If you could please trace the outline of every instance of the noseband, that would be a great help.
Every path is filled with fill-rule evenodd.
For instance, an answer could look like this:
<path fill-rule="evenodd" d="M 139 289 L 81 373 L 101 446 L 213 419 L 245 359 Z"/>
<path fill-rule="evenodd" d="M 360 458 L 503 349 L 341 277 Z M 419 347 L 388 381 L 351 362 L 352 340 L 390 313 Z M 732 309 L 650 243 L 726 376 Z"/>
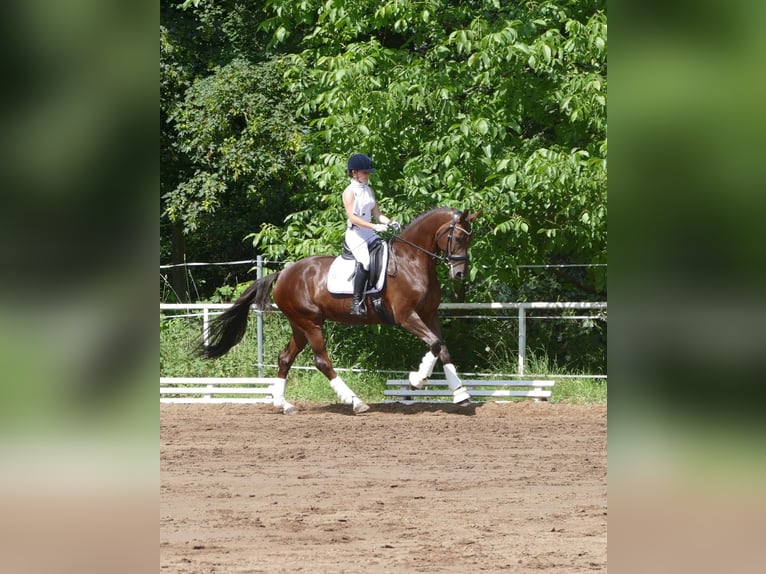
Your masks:
<path fill-rule="evenodd" d="M 450 267 L 456 263 L 468 261 L 467 251 L 465 255 L 455 255 L 451 253 L 452 249 L 453 233 L 455 229 L 459 229 L 469 237 L 472 233 L 457 224 L 458 218 L 458 214 L 454 214 L 452 223 L 449 228 L 438 235 L 436 239 L 438 246 L 438 241 L 445 232 L 448 233 L 448 238 L 444 258 Z"/>
<path fill-rule="evenodd" d="M 409 241 L 404 239 L 397 235 L 392 238 L 405 243 L 427 254 L 438 261 L 442 261 L 451 267 L 457 263 L 469 261 L 468 255 L 453 255 L 452 250 L 453 237 L 455 229 L 460 230 L 468 236 L 472 235 L 472 231 L 468 231 L 458 224 L 459 213 L 454 213 L 452 222 L 449 227 L 438 234 L 435 240 L 438 248 L 438 242 L 444 234 L 448 234 L 447 243 L 444 256 L 438 254 L 425 249 Z"/>

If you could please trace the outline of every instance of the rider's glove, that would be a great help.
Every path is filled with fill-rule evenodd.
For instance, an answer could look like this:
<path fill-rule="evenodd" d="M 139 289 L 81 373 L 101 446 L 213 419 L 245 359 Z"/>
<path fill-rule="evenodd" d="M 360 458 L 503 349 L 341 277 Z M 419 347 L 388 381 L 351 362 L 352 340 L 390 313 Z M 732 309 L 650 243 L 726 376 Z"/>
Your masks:
<path fill-rule="evenodd" d="M 384 232 L 388 229 L 388 225 L 380 223 L 376 224 L 375 223 L 373 228 L 375 232 Z"/>
<path fill-rule="evenodd" d="M 397 232 L 401 230 L 401 225 L 396 221 L 391 221 L 389 224 L 389 226 L 395 230 Z"/>

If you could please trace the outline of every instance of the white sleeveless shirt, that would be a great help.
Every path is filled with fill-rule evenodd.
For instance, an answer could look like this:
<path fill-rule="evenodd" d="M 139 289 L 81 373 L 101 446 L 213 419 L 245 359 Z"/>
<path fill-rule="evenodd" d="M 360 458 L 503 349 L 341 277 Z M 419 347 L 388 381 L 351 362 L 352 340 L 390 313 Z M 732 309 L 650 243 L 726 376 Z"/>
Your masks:
<path fill-rule="evenodd" d="M 352 180 L 347 188 L 352 190 L 354 194 L 354 200 L 353 213 L 363 219 L 367 222 L 371 222 L 372 216 L 372 210 L 375 205 L 375 200 L 373 192 L 369 185 L 360 182 L 356 180 Z M 367 241 L 377 236 L 372 229 L 353 226 L 350 220 L 347 220 L 347 229 L 353 229 L 359 237 Z"/>

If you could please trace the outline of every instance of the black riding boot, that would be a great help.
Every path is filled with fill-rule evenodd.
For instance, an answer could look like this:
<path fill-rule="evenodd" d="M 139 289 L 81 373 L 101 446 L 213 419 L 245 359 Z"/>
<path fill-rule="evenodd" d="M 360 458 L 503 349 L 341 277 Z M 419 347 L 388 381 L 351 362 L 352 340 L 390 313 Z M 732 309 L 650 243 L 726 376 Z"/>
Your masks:
<path fill-rule="evenodd" d="M 354 277 L 354 289 L 351 313 L 352 315 L 361 316 L 366 316 L 367 314 L 364 304 L 364 294 L 369 272 L 363 268 L 362 264 L 357 263 L 356 270 Z"/>

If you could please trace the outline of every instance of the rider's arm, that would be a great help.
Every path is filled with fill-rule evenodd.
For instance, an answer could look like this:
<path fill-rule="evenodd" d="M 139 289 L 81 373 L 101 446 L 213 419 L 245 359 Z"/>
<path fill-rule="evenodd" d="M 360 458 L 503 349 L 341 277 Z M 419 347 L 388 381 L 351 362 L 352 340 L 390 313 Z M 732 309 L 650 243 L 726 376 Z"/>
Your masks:
<path fill-rule="evenodd" d="M 386 216 L 382 214 L 377 203 L 376 202 L 372 210 L 372 214 L 380 223 L 387 224 L 391 224 L 391 219 Z"/>

